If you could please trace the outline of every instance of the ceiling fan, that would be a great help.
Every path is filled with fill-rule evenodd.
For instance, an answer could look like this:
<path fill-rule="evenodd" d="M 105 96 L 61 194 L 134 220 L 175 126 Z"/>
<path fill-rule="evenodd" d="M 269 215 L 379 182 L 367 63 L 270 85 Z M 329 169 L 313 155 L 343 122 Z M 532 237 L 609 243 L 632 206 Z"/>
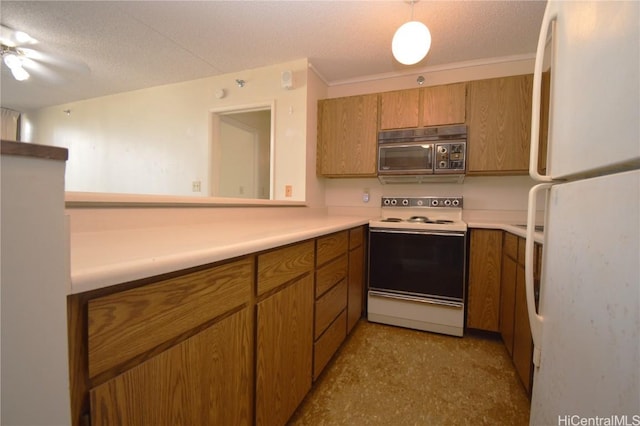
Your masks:
<path fill-rule="evenodd" d="M 33 75 L 37 75 L 49 81 L 61 80 L 60 76 L 72 72 L 89 73 L 89 68 L 84 62 L 68 58 L 62 55 L 51 53 L 37 40 L 25 32 L 12 29 L 4 25 L 0 25 L 0 52 L 3 62 L 10 70 L 15 80 L 20 81 L 25 81 Z"/>
<path fill-rule="evenodd" d="M 0 52 L 4 63 L 11 71 L 14 78 L 19 81 L 24 81 L 30 77 L 28 71 L 24 69 L 24 65 L 28 57 L 26 53 L 21 46 L 27 46 L 38 42 L 26 33 L 21 31 L 14 31 L 2 25 L 0 28 Z"/>

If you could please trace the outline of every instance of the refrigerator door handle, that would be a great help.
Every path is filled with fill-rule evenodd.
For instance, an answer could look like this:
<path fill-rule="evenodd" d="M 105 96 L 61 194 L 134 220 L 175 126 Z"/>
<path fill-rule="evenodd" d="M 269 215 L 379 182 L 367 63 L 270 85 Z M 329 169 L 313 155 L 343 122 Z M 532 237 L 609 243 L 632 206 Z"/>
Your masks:
<path fill-rule="evenodd" d="M 543 323 L 543 317 L 536 312 L 534 289 L 534 237 L 536 210 L 536 202 L 538 192 L 548 190 L 553 184 L 551 183 L 542 183 L 532 187 L 529 192 L 528 204 L 525 252 L 525 290 L 528 314 L 534 346 L 533 363 L 537 368 L 540 362 L 541 338 Z"/>
<path fill-rule="evenodd" d="M 550 8 L 547 7 L 544 14 L 539 37 L 534 67 L 533 81 L 532 104 L 531 136 L 530 147 L 530 152 L 529 173 L 532 179 L 542 182 L 549 182 L 553 179 L 548 175 L 541 175 L 538 171 L 538 165 L 539 149 L 541 96 L 542 80 L 542 72 L 547 35 L 551 26 L 557 19 L 557 13 L 550 12 Z"/>

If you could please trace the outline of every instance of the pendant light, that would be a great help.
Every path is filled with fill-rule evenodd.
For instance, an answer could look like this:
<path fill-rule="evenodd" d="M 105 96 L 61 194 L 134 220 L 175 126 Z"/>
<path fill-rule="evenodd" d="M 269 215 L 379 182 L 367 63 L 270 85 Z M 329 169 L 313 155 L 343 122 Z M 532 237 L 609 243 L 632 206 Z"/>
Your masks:
<path fill-rule="evenodd" d="M 419 0 L 411 0 L 411 20 L 398 28 L 395 33 L 392 40 L 392 51 L 393 55 L 397 61 L 405 65 L 412 65 L 421 61 L 427 54 L 431 45 L 431 35 L 429 29 L 421 22 L 413 20 L 413 10 L 414 4 Z"/>

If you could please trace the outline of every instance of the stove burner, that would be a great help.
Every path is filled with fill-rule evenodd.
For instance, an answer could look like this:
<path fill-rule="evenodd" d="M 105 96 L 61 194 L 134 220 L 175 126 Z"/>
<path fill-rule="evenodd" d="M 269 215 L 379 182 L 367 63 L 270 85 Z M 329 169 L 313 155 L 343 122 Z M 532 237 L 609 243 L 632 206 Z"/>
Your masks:
<path fill-rule="evenodd" d="M 450 224 L 454 222 L 452 220 L 442 219 L 430 219 L 424 216 L 413 216 L 408 219 L 407 218 L 407 222 L 417 223 L 438 224 Z"/>
<path fill-rule="evenodd" d="M 425 216 L 413 216 L 406 220 L 409 222 L 428 223 L 433 223 L 432 221 Z"/>
<path fill-rule="evenodd" d="M 434 223 L 441 224 L 449 224 L 455 222 L 451 220 L 441 219 L 440 219 L 435 221 L 434 222 Z"/>
<path fill-rule="evenodd" d="M 400 218 L 390 217 L 391 218 L 387 218 L 380 220 L 383 222 L 400 222 L 404 221 Z"/>

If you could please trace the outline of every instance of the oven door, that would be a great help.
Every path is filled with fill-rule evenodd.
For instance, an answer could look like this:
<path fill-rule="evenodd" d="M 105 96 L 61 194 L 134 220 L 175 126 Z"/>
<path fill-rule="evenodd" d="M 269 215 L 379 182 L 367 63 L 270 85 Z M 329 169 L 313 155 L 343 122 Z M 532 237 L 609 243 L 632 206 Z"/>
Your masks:
<path fill-rule="evenodd" d="M 417 173 L 424 174 L 433 172 L 433 149 L 434 145 L 431 143 L 423 142 L 421 143 L 397 144 L 379 145 L 378 170 L 379 174 L 402 173 L 410 174 Z"/>
<path fill-rule="evenodd" d="M 369 289 L 372 294 L 423 301 L 461 307 L 464 302 L 465 265 L 466 255 L 466 232 L 429 231 L 370 228 L 369 263 Z"/>

